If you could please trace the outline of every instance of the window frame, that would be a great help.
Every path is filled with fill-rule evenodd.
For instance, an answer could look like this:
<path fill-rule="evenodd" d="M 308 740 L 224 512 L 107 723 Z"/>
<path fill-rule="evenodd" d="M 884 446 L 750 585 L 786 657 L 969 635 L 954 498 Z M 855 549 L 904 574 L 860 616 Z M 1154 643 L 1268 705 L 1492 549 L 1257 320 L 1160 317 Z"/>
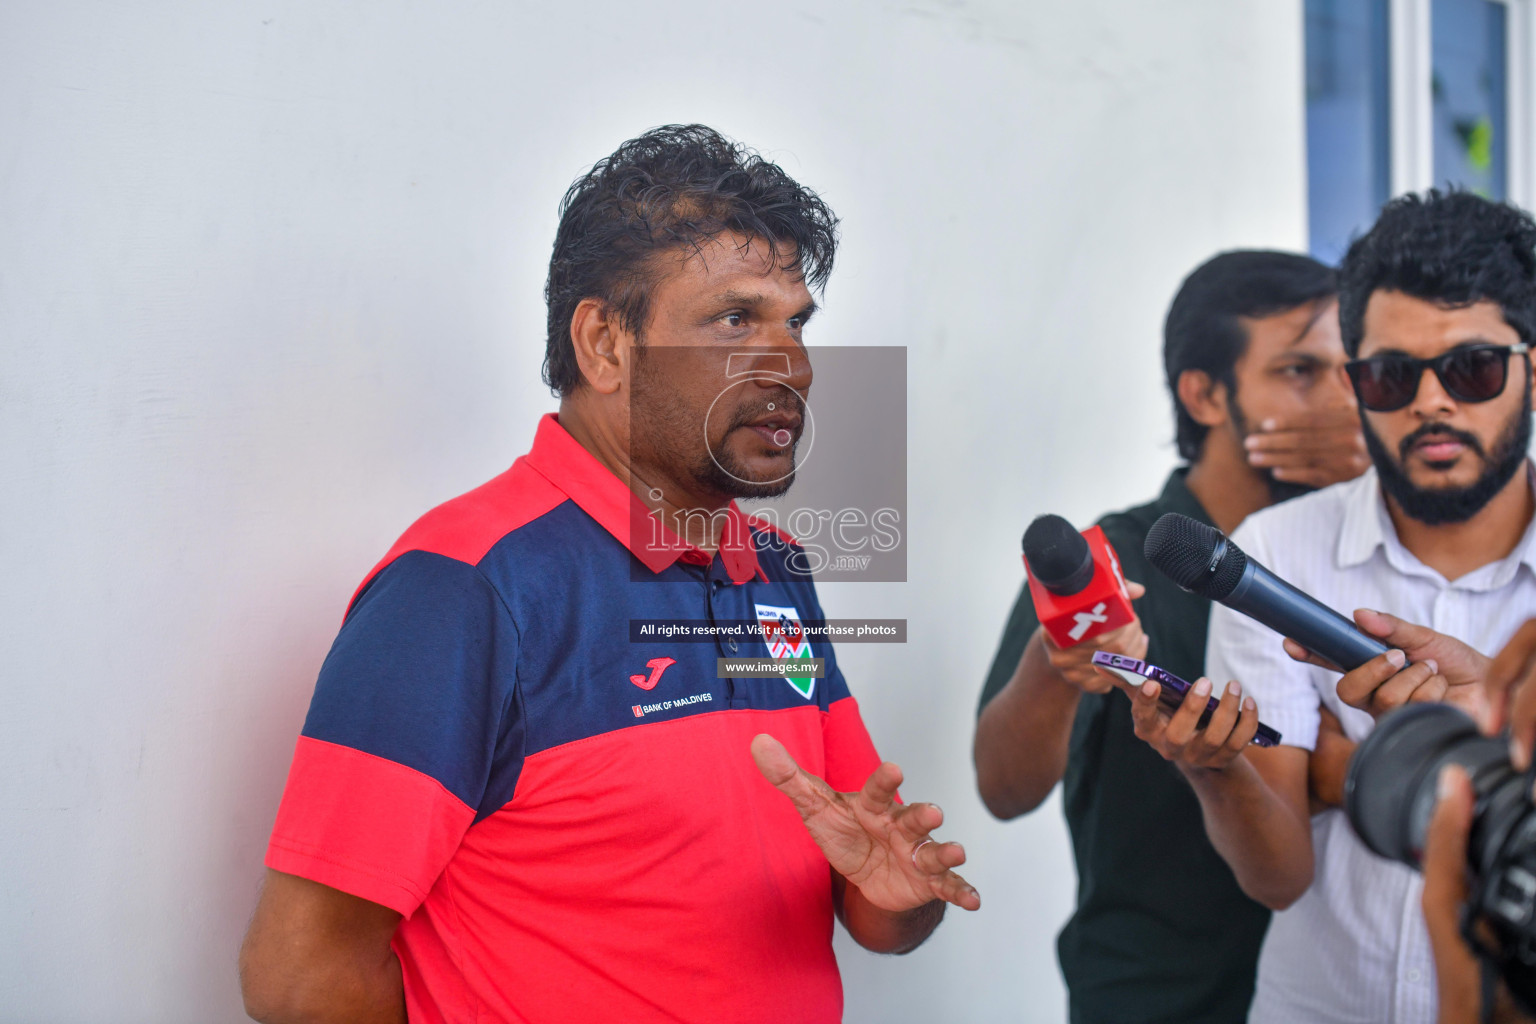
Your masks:
<path fill-rule="evenodd" d="M 1432 0 L 1390 0 L 1388 12 L 1389 97 L 1391 194 L 1422 191 L 1434 185 L 1431 11 Z M 1536 206 L 1536 154 L 1533 150 L 1533 119 L 1536 115 L 1536 101 L 1533 97 L 1533 57 L 1536 53 L 1536 20 L 1532 9 L 1536 0 L 1489 0 L 1506 6 L 1506 63 L 1507 199 L 1528 210 Z"/>

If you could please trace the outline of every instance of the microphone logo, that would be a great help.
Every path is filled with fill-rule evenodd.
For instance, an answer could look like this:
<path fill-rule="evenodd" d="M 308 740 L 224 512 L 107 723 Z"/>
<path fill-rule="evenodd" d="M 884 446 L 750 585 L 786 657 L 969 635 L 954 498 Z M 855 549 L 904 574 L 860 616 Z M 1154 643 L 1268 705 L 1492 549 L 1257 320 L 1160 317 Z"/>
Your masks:
<path fill-rule="evenodd" d="M 1119 564 L 1113 547 L 1106 546 L 1110 565 L 1113 571 L 1116 582 L 1120 590 L 1121 594 L 1129 600 L 1128 588 L 1123 573 Z"/>
<path fill-rule="evenodd" d="M 1107 623 L 1107 602 L 1099 602 L 1089 611 L 1078 612 L 1074 616 L 1074 625 L 1068 634 L 1074 641 L 1079 641 L 1094 624 Z"/>

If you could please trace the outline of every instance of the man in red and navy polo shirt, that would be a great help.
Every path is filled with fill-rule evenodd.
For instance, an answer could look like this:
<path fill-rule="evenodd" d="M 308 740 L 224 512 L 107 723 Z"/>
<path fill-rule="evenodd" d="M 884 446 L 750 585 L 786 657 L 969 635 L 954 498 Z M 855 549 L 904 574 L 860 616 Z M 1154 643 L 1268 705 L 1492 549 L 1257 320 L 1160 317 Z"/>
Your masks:
<path fill-rule="evenodd" d="M 896 802 L 899 768 L 880 762 L 828 644 L 796 634 L 825 620 L 798 545 L 740 512 L 732 499 L 780 494 L 789 486 L 811 372 L 801 333 L 833 260 L 836 220 L 821 200 L 774 166 L 706 128 L 671 126 L 630 141 L 574 185 L 565 200 L 550 273 L 547 379 L 561 395 L 560 412 L 541 421 L 532 450 L 498 478 L 430 512 L 407 531 L 359 588 L 321 672 L 270 841 L 267 881 L 241 956 L 242 987 L 251 1016 L 270 1022 L 839 1021 L 843 997 L 830 939 L 834 914 L 865 947 L 890 953 L 914 949 L 936 927 L 947 901 L 974 910 L 979 897 L 953 870 L 965 860 L 960 846 L 928 838 L 943 818 L 936 806 Z M 631 634 L 632 621 L 768 622 L 764 635 L 693 642 Z M 776 655 L 824 658 L 822 677 L 720 678 L 717 658 Z"/>

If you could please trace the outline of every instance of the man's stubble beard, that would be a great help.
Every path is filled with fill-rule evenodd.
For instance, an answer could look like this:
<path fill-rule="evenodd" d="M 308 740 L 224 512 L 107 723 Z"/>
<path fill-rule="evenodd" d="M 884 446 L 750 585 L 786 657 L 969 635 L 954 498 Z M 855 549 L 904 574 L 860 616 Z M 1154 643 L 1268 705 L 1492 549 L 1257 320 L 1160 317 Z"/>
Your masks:
<path fill-rule="evenodd" d="M 1492 455 L 1484 457 L 1486 469 L 1471 485 L 1457 488 L 1420 488 L 1412 482 L 1403 466 L 1410 446 L 1427 433 L 1445 433 L 1465 443 L 1477 455 L 1484 456 L 1482 445 L 1474 435 L 1433 424 L 1425 424 L 1400 441 L 1398 457 L 1392 456 L 1361 413 L 1362 428 L 1368 450 L 1383 489 L 1410 518 L 1430 526 L 1464 522 L 1476 515 L 1506 486 L 1526 459 L 1532 435 L 1532 388 L 1527 382 L 1519 412 L 1500 434 L 1493 446 Z"/>
<path fill-rule="evenodd" d="M 720 495 L 738 499 L 765 499 L 778 497 L 786 493 L 794 483 L 796 471 L 792 470 L 780 479 L 764 483 L 749 483 L 746 471 L 722 444 L 717 458 L 711 458 L 707 452 L 703 461 L 694 466 L 695 479 L 706 484 Z M 792 464 L 798 445 L 798 439 L 788 450 Z"/>
<path fill-rule="evenodd" d="M 689 407 L 660 383 L 664 374 L 655 373 L 643 356 L 637 359 L 631 403 L 631 459 L 669 467 L 682 466 L 691 488 L 698 492 L 726 499 L 762 499 L 779 497 L 789 490 L 795 479 L 795 470 L 766 484 L 751 482 L 749 473 L 734 457 L 724 443 L 733 431 L 765 410 L 739 410 L 720 438 L 713 456 L 706 441 L 702 451 L 689 443 L 689 439 L 705 440 L 704 413 Z M 787 450 L 793 466 L 799 438 Z M 803 400 L 791 391 L 795 401 L 803 406 Z"/>

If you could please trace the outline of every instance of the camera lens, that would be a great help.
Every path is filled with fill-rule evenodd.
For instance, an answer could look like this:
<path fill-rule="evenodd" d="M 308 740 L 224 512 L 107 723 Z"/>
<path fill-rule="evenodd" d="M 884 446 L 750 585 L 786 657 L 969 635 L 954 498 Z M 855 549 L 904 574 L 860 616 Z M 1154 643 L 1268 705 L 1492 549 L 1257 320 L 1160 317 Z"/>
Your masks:
<path fill-rule="evenodd" d="M 1481 735 L 1472 719 L 1458 709 L 1444 704 L 1409 705 L 1383 717 L 1369 737 L 1361 743 L 1351 761 L 1345 783 L 1345 812 L 1362 841 L 1375 853 L 1417 868 L 1427 826 L 1435 805 L 1438 776 L 1442 766 L 1453 763 L 1462 765 L 1473 779 L 1480 801 L 1510 773 L 1504 743 Z"/>

